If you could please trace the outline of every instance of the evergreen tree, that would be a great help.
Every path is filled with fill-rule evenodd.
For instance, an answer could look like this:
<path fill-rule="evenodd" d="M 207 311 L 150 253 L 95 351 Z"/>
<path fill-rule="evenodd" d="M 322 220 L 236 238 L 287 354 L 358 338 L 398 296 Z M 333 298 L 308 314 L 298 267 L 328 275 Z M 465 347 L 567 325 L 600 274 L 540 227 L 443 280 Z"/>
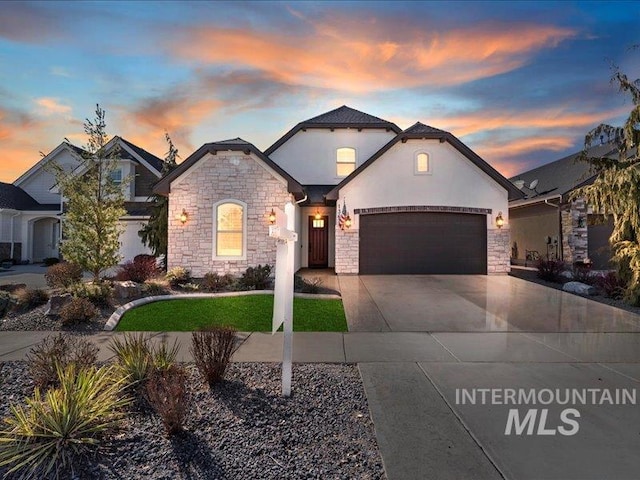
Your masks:
<path fill-rule="evenodd" d="M 609 240 L 612 251 L 612 257 L 621 278 L 627 282 L 625 297 L 628 302 L 634 305 L 640 305 L 640 158 L 638 150 L 640 119 L 640 79 L 632 81 L 616 68 L 611 82 L 618 85 L 620 92 L 628 94 L 632 101 L 632 109 L 623 127 L 618 127 L 602 124 L 588 133 L 585 138 L 585 147 L 581 159 L 590 163 L 594 174 L 598 174 L 594 182 L 575 191 L 573 197 L 585 197 L 594 210 L 613 217 L 613 231 Z M 608 141 L 617 151 L 617 158 L 590 158 L 587 152 L 590 147 Z"/>
<path fill-rule="evenodd" d="M 141 238 L 144 245 L 150 247 L 155 257 L 163 256 L 165 266 L 168 249 L 168 197 L 158 194 L 154 194 L 148 199 L 154 203 L 151 209 L 151 214 L 148 222 L 138 233 Z M 169 149 L 165 156 L 163 163 L 162 175 L 163 177 L 170 172 L 177 166 L 178 152 L 171 139 L 168 133 L 165 133 L 165 138 L 168 144 Z"/>
<path fill-rule="evenodd" d="M 114 148 L 107 152 L 105 148 L 108 142 L 106 131 L 105 111 L 97 104 L 93 122 L 87 119 L 84 124 L 84 131 L 89 137 L 79 166 L 70 172 L 57 164 L 52 165 L 60 191 L 64 199 L 64 214 L 62 218 L 63 239 L 61 245 L 61 252 L 65 259 L 79 265 L 85 270 L 93 274 L 94 281 L 98 281 L 101 273 L 106 269 L 116 266 L 121 259 L 119 252 L 120 245 L 119 238 L 123 230 L 118 220 L 127 213 L 124 207 L 124 186 L 128 183 L 128 179 L 115 180 L 114 174 L 119 168 L 119 149 Z"/>

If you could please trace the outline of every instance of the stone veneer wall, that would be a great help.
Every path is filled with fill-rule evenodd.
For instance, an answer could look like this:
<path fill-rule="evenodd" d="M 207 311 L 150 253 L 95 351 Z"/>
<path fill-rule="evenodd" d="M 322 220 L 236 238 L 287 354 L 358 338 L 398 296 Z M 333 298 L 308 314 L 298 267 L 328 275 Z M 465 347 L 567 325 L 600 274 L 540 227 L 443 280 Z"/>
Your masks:
<path fill-rule="evenodd" d="M 510 258 L 511 254 L 510 245 L 510 231 L 507 227 L 500 229 L 487 229 L 487 274 L 497 274 L 510 272 Z"/>
<path fill-rule="evenodd" d="M 290 196 L 286 185 L 263 167 L 260 160 L 240 152 L 219 153 L 215 155 L 209 154 L 184 175 L 180 183 L 172 183 L 169 197 L 168 268 L 180 266 L 190 269 L 193 276 L 200 277 L 209 272 L 240 274 L 250 266 L 274 264 L 276 255 L 276 241 L 268 236 L 268 215 L 272 208 L 282 208 Z M 214 217 L 213 204 L 224 199 L 234 199 L 247 203 L 246 260 L 214 260 L 213 254 Z M 189 214 L 188 220 L 183 226 L 178 218 L 183 209 Z"/>
<path fill-rule="evenodd" d="M 581 261 L 588 257 L 588 233 L 587 229 L 588 205 L 584 199 L 578 199 L 565 206 L 564 206 L 561 212 L 562 246 L 563 260 L 568 263 Z M 582 219 L 582 226 L 580 226 L 580 219 Z"/>
<path fill-rule="evenodd" d="M 359 274 L 359 230 L 349 229 L 342 230 L 336 227 L 335 232 L 335 270 L 336 274 Z"/>

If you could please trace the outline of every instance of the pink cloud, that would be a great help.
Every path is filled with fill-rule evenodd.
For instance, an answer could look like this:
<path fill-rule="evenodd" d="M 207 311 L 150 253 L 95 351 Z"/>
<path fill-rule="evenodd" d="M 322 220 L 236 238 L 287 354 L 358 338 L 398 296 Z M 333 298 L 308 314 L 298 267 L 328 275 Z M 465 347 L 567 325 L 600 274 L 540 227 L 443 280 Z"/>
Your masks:
<path fill-rule="evenodd" d="M 531 55 L 544 48 L 551 48 L 576 35 L 574 30 L 554 26 L 529 24 L 485 25 L 463 30 L 433 31 L 420 26 L 410 26 L 400 30 L 393 38 L 381 34 L 376 26 L 342 19 L 338 22 L 334 21 L 309 21 L 312 27 L 304 35 L 254 31 L 247 29 L 206 26 L 196 27 L 182 33 L 177 41 L 167 46 L 171 53 L 180 59 L 217 65 L 228 65 L 264 71 L 283 83 L 361 92 L 427 85 L 439 86 L 459 84 L 511 71 L 526 63 Z"/>

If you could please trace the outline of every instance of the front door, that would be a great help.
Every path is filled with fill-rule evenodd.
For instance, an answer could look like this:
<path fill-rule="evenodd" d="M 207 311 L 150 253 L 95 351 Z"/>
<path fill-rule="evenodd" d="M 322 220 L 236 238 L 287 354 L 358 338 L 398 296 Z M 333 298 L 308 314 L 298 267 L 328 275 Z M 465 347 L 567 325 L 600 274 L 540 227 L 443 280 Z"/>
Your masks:
<path fill-rule="evenodd" d="M 328 268 L 328 216 L 323 216 L 319 219 L 316 219 L 315 216 L 309 216 L 309 235 L 308 266 L 311 268 Z"/>

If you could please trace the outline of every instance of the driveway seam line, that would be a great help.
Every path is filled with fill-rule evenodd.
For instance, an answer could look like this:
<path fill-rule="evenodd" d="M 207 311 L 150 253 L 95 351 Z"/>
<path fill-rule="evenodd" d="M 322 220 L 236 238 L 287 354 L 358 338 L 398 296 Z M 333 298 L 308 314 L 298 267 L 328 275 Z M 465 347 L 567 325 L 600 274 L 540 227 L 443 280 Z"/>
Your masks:
<path fill-rule="evenodd" d="M 508 478 L 505 474 L 498 466 L 489 453 L 483 446 L 473 433 L 469 427 L 462 418 L 451 405 L 442 392 L 419 362 L 416 362 L 417 366 L 423 373 L 427 379 L 438 393 L 446 405 L 456 418 L 473 441 L 480 449 L 487 459 L 495 469 L 496 471 L 502 478 L 506 480 Z"/>
<path fill-rule="evenodd" d="M 518 333 L 526 338 L 546 347 L 570 358 L 574 360 L 579 363 L 583 363 L 584 361 L 579 358 L 562 351 L 550 345 L 545 344 L 544 342 L 540 341 L 533 337 L 531 337 L 527 334 L 523 333 Z"/>
<path fill-rule="evenodd" d="M 393 331 L 387 321 L 385 317 L 382 313 L 379 307 L 368 289 L 364 283 L 358 275 L 358 280 L 363 287 L 370 299 L 373 305 L 374 305 L 380 316 L 383 320 L 385 324 L 390 332 Z"/>
<path fill-rule="evenodd" d="M 596 364 L 614 373 L 624 377 L 636 383 L 640 383 L 640 380 L 637 379 L 618 371 L 613 368 L 607 365 L 599 362 Z"/>
<path fill-rule="evenodd" d="M 428 334 L 440 345 L 450 354 L 455 358 L 457 362 L 462 363 L 462 361 L 448 348 L 433 334 L 431 333 Z"/>

